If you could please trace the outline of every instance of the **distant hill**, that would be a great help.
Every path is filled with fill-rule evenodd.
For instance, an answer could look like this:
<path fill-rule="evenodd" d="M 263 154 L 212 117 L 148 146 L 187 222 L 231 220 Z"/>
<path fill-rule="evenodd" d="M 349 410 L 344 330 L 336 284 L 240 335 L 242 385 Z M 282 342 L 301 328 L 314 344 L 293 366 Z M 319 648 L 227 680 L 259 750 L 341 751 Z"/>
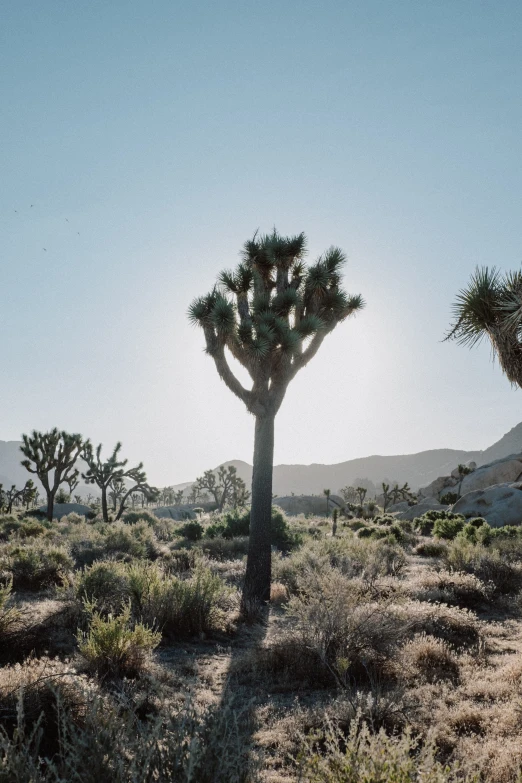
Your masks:
<path fill-rule="evenodd" d="M 273 492 L 281 496 L 291 494 L 319 494 L 327 487 L 335 494 L 344 486 L 352 484 L 357 478 L 366 478 L 378 484 L 385 480 L 404 482 L 408 481 L 413 490 L 428 484 L 439 476 L 448 475 L 457 464 L 474 460 L 480 465 L 514 453 L 522 453 L 522 421 L 495 443 L 485 450 L 469 451 L 449 449 L 426 450 L 415 454 L 382 456 L 378 455 L 355 459 L 331 465 L 322 464 L 300 465 L 278 465 L 274 467 L 273 480 Z M 30 475 L 20 464 L 20 441 L 0 441 L 0 482 L 7 486 L 14 484 L 21 487 Z M 253 466 L 241 460 L 233 460 L 222 464 L 235 466 L 240 477 L 250 486 Z M 96 487 L 81 485 L 75 494 L 96 494 Z M 176 489 L 187 488 L 192 482 L 174 485 Z"/>
<path fill-rule="evenodd" d="M 522 452 L 522 422 L 505 434 L 501 439 L 485 450 L 469 451 L 449 449 L 439 449 L 423 451 L 415 454 L 383 456 L 377 455 L 354 459 L 331 465 L 322 464 L 300 465 L 275 465 L 273 475 L 273 492 L 281 496 L 291 494 L 320 494 L 325 487 L 336 493 L 344 486 L 352 484 L 359 478 L 366 478 L 378 485 L 384 480 L 403 482 L 408 481 L 411 487 L 415 490 L 428 484 L 439 476 L 448 475 L 458 464 L 474 460 L 480 465 L 511 454 Z M 233 460 L 223 464 L 235 466 L 240 477 L 249 485 L 251 481 L 252 466 L 241 460 Z"/>

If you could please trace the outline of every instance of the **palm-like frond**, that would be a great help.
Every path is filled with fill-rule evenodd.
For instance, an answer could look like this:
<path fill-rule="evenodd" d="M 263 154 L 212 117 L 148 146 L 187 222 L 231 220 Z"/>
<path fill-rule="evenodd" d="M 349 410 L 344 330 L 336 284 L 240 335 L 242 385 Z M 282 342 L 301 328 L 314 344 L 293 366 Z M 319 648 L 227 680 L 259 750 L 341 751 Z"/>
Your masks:
<path fill-rule="evenodd" d="M 499 271 L 495 268 L 482 267 L 475 270 L 467 287 L 459 292 L 453 307 L 454 323 L 445 339 L 455 339 L 459 344 L 473 346 L 477 344 L 493 328 L 499 325 L 499 307 L 502 303 L 501 294 L 502 284 Z"/>

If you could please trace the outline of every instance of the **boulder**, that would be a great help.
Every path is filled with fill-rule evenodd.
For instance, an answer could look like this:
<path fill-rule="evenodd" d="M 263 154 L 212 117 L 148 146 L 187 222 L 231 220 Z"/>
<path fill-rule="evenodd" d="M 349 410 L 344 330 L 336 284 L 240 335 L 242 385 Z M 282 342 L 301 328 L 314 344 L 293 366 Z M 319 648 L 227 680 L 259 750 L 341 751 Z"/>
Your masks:
<path fill-rule="evenodd" d="M 464 463 L 464 467 L 466 467 L 470 469 L 470 471 L 474 471 L 477 467 L 477 463 L 473 461 L 471 461 L 467 463 Z M 460 480 L 460 474 L 457 466 L 451 473 L 452 477 L 457 479 Z"/>
<path fill-rule="evenodd" d="M 411 521 L 416 518 L 422 516 L 426 511 L 433 510 L 447 510 L 448 507 L 439 503 L 435 498 L 429 497 L 423 499 L 413 506 L 410 506 L 406 503 L 396 504 L 388 509 L 389 513 L 395 509 L 397 513 L 395 514 L 397 519 Z M 407 506 L 401 510 L 397 509 L 400 505 L 401 509 L 404 506 Z"/>
<path fill-rule="evenodd" d="M 471 473 L 464 477 L 460 492 L 461 496 L 477 490 L 485 489 L 494 485 L 517 482 L 522 476 L 522 454 L 517 455 L 512 455 L 485 465 L 481 466 Z"/>
<path fill-rule="evenodd" d="M 427 486 L 419 490 L 419 496 L 426 498 L 429 497 L 438 498 L 447 492 L 451 492 L 454 487 L 458 485 L 458 480 L 453 476 L 440 477 L 436 479 Z"/>
<path fill-rule="evenodd" d="M 474 517 L 483 517 L 493 527 L 501 527 L 505 525 L 520 525 L 522 521 L 522 483 L 502 483 L 482 489 L 472 491 L 463 496 L 453 507 L 452 512 L 462 514 L 467 518 Z"/>
<path fill-rule="evenodd" d="M 168 518 L 177 521 L 181 521 L 189 519 L 196 519 L 197 515 L 192 511 L 193 506 L 187 505 L 178 505 L 176 506 L 168 506 L 157 508 L 153 510 L 154 515 L 160 518 Z"/>
<path fill-rule="evenodd" d="M 326 496 L 303 496 L 294 496 L 278 497 L 273 500 L 273 505 L 278 506 L 288 514 L 293 516 L 301 514 L 326 515 Z M 329 505 L 330 514 L 334 507 L 343 508 L 344 506 L 343 500 L 338 496 L 331 494 Z"/>
<path fill-rule="evenodd" d="M 53 509 L 53 519 L 57 519 L 59 520 L 63 517 L 71 513 L 75 513 L 87 517 L 94 513 L 92 508 L 83 504 L 73 503 L 65 503 L 61 504 L 55 503 Z M 36 511 L 37 515 L 40 516 L 46 517 L 47 513 L 47 505 L 39 507 Z"/>

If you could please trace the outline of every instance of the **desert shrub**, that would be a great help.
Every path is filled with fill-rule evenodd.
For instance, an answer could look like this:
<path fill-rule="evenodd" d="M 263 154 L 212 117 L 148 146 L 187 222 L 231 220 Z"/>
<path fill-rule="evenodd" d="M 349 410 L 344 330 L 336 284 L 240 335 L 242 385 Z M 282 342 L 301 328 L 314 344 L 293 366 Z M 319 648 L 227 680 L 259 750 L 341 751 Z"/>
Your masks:
<path fill-rule="evenodd" d="M 224 514 L 220 520 L 206 529 L 205 536 L 211 539 L 218 537 L 229 539 L 237 537 L 245 537 L 249 535 L 250 523 L 250 511 L 241 512 L 234 510 Z M 271 544 L 282 551 L 287 551 L 298 545 L 301 541 L 301 537 L 298 532 L 291 530 L 285 515 L 282 510 L 273 506 L 271 516 Z"/>
<path fill-rule="evenodd" d="M 403 676 L 414 681 L 418 680 L 432 683 L 442 680 L 459 681 L 459 665 L 455 655 L 449 644 L 445 641 L 423 633 L 416 636 L 405 644 L 400 653 L 400 665 Z"/>
<path fill-rule="evenodd" d="M 104 676 L 119 677 L 124 676 L 133 677 L 141 673 L 151 652 L 161 642 L 161 634 L 146 625 L 131 620 L 130 602 L 119 614 L 105 617 L 95 611 L 94 604 L 88 605 L 89 617 L 89 626 L 87 631 L 80 630 L 78 634 L 79 652 L 97 674 Z"/>
<path fill-rule="evenodd" d="M 37 591 L 48 587 L 67 584 L 73 567 L 73 562 L 67 549 L 59 546 L 48 546 L 32 544 L 23 546 L 13 546 L 8 550 L 4 563 L 6 570 L 12 574 L 13 589 L 19 590 Z"/>
<path fill-rule="evenodd" d="M 49 529 L 35 518 L 26 518 L 16 532 L 17 537 L 21 539 L 36 538 L 43 536 L 47 531 Z"/>
<path fill-rule="evenodd" d="M 450 607 L 443 604 L 432 604 L 416 601 L 412 601 L 400 607 L 398 611 L 404 613 L 404 618 L 409 622 L 408 628 L 412 635 L 422 633 L 444 640 L 454 649 L 467 649 L 473 651 L 478 651 L 482 640 L 481 627 L 477 618 L 471 611 L 454 607 Z"/>
<path fill-rule="evenodd" d="M 179 528 L 178 529 L 179 534 L 190 541 L 199 541 L 203 536 L 204 528 L 199 522 L 195 521 L 189 521 Z"/>
<path fill-rule="evenodd" d="M 156 623 L 166 637 L 172 639 L 212 632 L 224 626 L 226 610 L 229 608 L 232 595 L 230 589 L 225 586 L 219 577 L 204 567 L 199 567 L 189 579 L 182 580 L 172 577 L 160 580 L 152 585 L 148 593 L 143 595 L 141 615 L 145 621 Z"/>
<path fill-rule="evenodd" d="M 146 522 L 149 526 L 154 527 L 160 519 L 157 516 L 147 509 L 140 509 L 138 510 L 133 510 L 125 512 L 122 517 L 123 522 L 132 525 L 141 521 Z"/>
<path fill-rule="evenodd" d="M 200 550 L 195 548 L 184 548 L 180 549 L 172 549 L 162 556 L 161 565 L 165 572 L 170 573 L 185 573 L 194 569 L 198 560 L 201 556 Z"/>
<path fill-rule="evenodd" d="M 413 584 L 410 589 L 412 594 L 417 600 L 438 603 L 444 603 L 450 606 L 458 606 L 464 608 L 478 608 L 490 602 L 493 598 L 495 591 L 491 584 L 486 584 L 475 575 L 470 573 L 454 572 L 429 572 L 421 575 Z"/>
<path fill-rule="evenodd" d="M 440 503 L 446 505 L 452 505 L 457 502 L 459 498 L 459 494 L 455 492 L 447 492 L 440 497 Z"/>
<path fill-rule="evenodd" d="M 382 514 L 374 517 L 374 523 L 377 525 L 390 525 L 394 524 L 397 520 L 393 515 L 389 514 Z"/>
<path fill-rule="evenodd" d="M 20 614 L 18 610 L 11 605 L 12 579 L 4 585 L 0 585 L 0 640 L 5 632 L 11 629 L 14 624 L 18 621 Z"/>
<path fill-rule="evenodd" d="M 299 595 L 291 598 L 288 605 L 288 614 L 293 622 L 286 644 L 291 640 L 297 657 L 301 654 L 308 657 L 311 651 L 324 668 L 328 671 L 339 685 L 346 687 L 353 676 L 367 678 L 371 672 L 385 675 L 387 666 L 395 656 L 407 633 L 407 624 L 404 618 L 385 601 L 376 601 L 356 582 L 333 570 L 325 575 L 313 575 L 301 580 L 299 586 Z"/>
<path fill-rule="evenodd" d="M 460 515 L 455 515 L 448 512 L 446 517 L 436 519 L 433 526 L 432 533 L 436 538 L 450 540 L 454 539 L 462 530 L 465 524 L 465 518 Z"/>
<path fill-rule="evenodd" d="M 204 538 L 198 545 L 206 556 L 215 560 L 227 560 L 235 558 L 241 559 L 247 554 L 249 541 L 248 537 L 241 537 L 226 539 L 219 536 L 215 538 Z"/>
<path fill-rule="evenodd" d="M 77 577 L 75 589 L 77 598 L 81 601 L 96 602 L 98 611 L 108 613 L 119 613 L 128 598 L 128 571 L 124 563 L 112 561 L 98 561 L 85 568 L 81 574 Z"/>
<path fill-rule="evenodd" d="M 159 552 L 156 538 L 153 531 L 146 522 L 142 521 L 134 524 L 116 523 L 108 527 L 105 539 L 105 550 L 108 556 L 126 556 L 138 558 L 148 558 L 153 559 L 158 556 Z"/>
<path fill-rule="evenodd" d="M 475 778 L 463 776 L 458 768 L 445 765 L 438 761 L 434 741 L 422 745 L 408 733 L 388 738 L 383 729 L 374 735 L 366 725 L 353 721 L 347 736 L 341 729 L 328 721 L 323 732 L 303 739 L 301 750 L 297 758 L 300 780 L 305 783 L 388 783 L 470 783 Z"/>
<path fill-rule="evenodd" d="M 23 526 L 23 521 L 14 515 L 4 515 L 0 517 L 0 540 L 6 541 Z"/>
<path fill-rule="evenodd" d="M 232 599 L 231 589 L 225 586 L 219 577 L 203 566 L 197 566 L 192 576 L 186 579 L 180 579 L 173 575 L 166 574 L 157 564 L 142 560 L 129 563 L 102 561 L 85 570 L 78 581 L 76 589 L 77 597 L 95 602 L 97 614 L 103 615 L 120 613 L 129 601 L 134 619 L 142 621 L 147 625 L 156 627 L 168 637 L 173 638 L 207 633 L 222 627 Z"/>
<path fill-rule="evenodd" d="M 63 524 L 71 525 L 75 525 L 84 524 L 87 518 L 83 515 L 75 512 L 72 512 L 67 515 L 63 516 L 60 521 Z"/>
<path fill-rule="evenodd" d="M 372 535 L 374 528 L 368 525 L 363 524 L 357 528 L 357 534 L 358 538 L 362 539 L 366 538 L 370 538 Z"/>
<path fill-rule="evenodd" d="M 272 582 L 270 592 L 270 603 L 274 605 L 280 606 L 287 603 L 289 598 L 288 590 L 284 584 L 277 582 Z"/>
<path fill-rule="evenodd" d="M 423 535 L 429 535 L 434 530 L 435 523 L 445 521 L 451 521 L 457 519 L 464 521 L 464 517 L 445 510 L 430 510 L 414 520 L 414 526 L 417 531 Z"/>
<path fill-rule="evenodd" d="M 429 542 L 422 542 L 415 547 L 414 554 L 425 557 L 434 557 L 438 558 L 443 557 L 447 550 L 447 546 L 441 542 L 427 541 Z"/>
<path fill-rule="evenodd" d="M 181 708 L 144 722 L 125 701 L 93 693 L 83 696 L 84 706 L 79 716 L 77 706 L 62 698 L 62 690 L 55 695 L 46 683 L 45 719 L 35 725 L 28 717 L 25 708 L 25 691 L 18 710 L 15 703 L 13 731 L 6 731 L 5 724 L 0 729 L 0 780 L 10 783 L 62 783 L 66 782 L 97 783 L 110 780 L 114 783 L 144 783 L 148 781 L 175 781 L 179 783 L 244 783 L 248 779 L 257 779 L 257 763 L 244 743 L 243 730 L 250 729 L 252 723 L 250 707 L 238 707 L 231 697 L 217 707 L 197 708 L 189 698 Z M 49 742 L 50 732 L 55 742 Z"/>
<path fill-rule="evenodd" d="M 83 567 L 91 564 L 95 561 L 103 558 L 107 553 L 105 536 L 97 527 L 89 524 L 88 525 L 83 519 L 81 523 L 76 523 L 72 526 L 64 529 L 64 535 L 66 536 L 70 549 L 71 554 L 75 562 L 77 567 Z"/>
<path fill-rule="evenodd" d="M 502 555 L 500 551 L 487 548 L 479 544 L 474 544 L 463 539 L 457 539 L 449 546 L 445 561 L 448 568 L 474 575 L 486 584 L 491 583 L 494 587 L 497 594 L 502 595 L 517 594 L 522 588 L 522 565 L 516 562 L 510 563 Z"/>
<path fill-rule="evenodd" d="M 284 583 L 292 593 L 298 592 L 298 580 L 309 572 L 326 573 L 330 568 L 335 568 L 347 577 L 363 576 L 371 580 L 381 576 L 400 576 L 406 564 L 406 554 L 395 542 L 372 540 L 362 540 L 357 536 L 349 535 L 345 537 L 331 538 L 308 542 L 289 556 L 284 558 L 273 558 L 273 579 Z"/>

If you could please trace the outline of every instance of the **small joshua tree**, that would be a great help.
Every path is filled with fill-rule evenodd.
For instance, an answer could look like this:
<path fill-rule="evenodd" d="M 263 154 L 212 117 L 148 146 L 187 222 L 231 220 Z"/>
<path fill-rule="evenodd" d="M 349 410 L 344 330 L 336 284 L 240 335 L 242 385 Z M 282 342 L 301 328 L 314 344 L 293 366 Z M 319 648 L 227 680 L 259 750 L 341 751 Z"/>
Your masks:
<path fill-rule="evenodd" d="M 275 417 L 282 403 L 289 384 L 299 371 L 315 356 L 327 334 L 346 318 L 363 307 L 361 296 L 348 296 L 341 287 L 341 270 L 346 258 L 340 249 L 332 247 L 312 265 L 307 268 L 303 261 L 307 244 L 304 234 L 286 239 L 274 231 L 271 235 L 253 238 L 245 244 L 241 262 L 235 271 L 224 271 L 210 293 L 195 300 L 189 310 L 190 319 L 204 330 L 207 352 L 213 359 L 218 373 L 230 390 L 240 399 L 255 418 L 255 428 L 249 548 L 243 594 L 243 609 L 257 602 L 268 602 L 270 595 L 271 559 L 271 512 Z M 247 370 L 252 382 L 250 389 L 244 386 L 230 368 L 227 352 Z"/>
<path fill-rule="evenodd" d="M 323 493 L 326 498 L 326 517 L 329 517 L 329 506 L 331 491 L 330 489 L 325 489 L 324 488 Z"/>
<path fill-rule="evenodd" d="M 85 447 L 89 445 L 89 441 L 84 442 L 81 434 L 70 434 L 55 428 L 49 432 L 45 433 L 33 431 L 31 435 L 23 435 L 23 443 L 20 448 L 26 458 L 21 464 L 30 472 L 37 475 L 45 490 L 47 497 L 47 519 L 52 522 L 55 498 L 59 488 L 63 484 L 68 484 L 70 480 L 77 477 L 79 472 L 75 465 L 78 458 Z"/>
<path fill-rule="evenodd" d="M 364 487 L 358 486 L 356 488 L 357 497 L 358 496 L 359 504 L 361 507 L 364 503 L 364 501 L 368 490 Z"/>
<path fill-rule="evenodd" d="M 183 502 L 184 491 L 182 489 L 177 491 L 174 494 L 174 505 L 178 506 L 182 504 Z"/>
<path fill-rule="evenodd" d="M 239 490 L 237 471 L 236 466 L 230 465 L 228 467 L 220 466 L 217 471 L 206 470 L 201 478 L 196 479 L 196 483 L 198 491 L 198 498 L 203 490 L 207 490 L 212 496 L 217 506 L 217 510 L 221 512 L 229 499 L 231 499 L 235 487 Z"/>
<path fill-rule="evenodd" d="M 102 444 L 98 445 L 95 453 L 91 445 L 89 441 L 85 447 L 82 455 L 88 467 L 88 471 L 81 476 L 87 484 L 95 484 L 101 489 L 101 503 L 104 522 L 109 522 L 107 498 L 110 490 L 114 495 L 114 511 L 119 507 L 116 519 L 120 518 L 124 510 L 127 499 L 133 492 L 140 492 L 144 498 L 153 499 L 157 498 L 157 490 L 148 485 L 145 471 L 143 469 L 143 462 L 133 468 L 126 468 L 128 459 L 122 460 L 119 456 L 122 444 L 118 442 L 109 458 L 103 462 L 101 456 Z M 128 482 L 132 482 L 131 487 L 128 486 Z"/>

